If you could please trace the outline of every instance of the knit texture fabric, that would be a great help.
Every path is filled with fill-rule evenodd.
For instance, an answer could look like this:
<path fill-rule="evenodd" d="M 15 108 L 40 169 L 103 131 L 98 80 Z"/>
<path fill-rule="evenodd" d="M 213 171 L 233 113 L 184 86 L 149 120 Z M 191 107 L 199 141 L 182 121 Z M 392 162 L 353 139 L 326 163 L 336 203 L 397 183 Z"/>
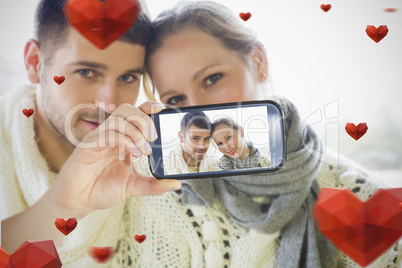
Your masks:
<path fill-rule="evenodd" d="M 203 267 L 213 268 L 276 267 L 281 233 L 266 234 L 240 226 L 233 222 L 221 201 L 217 198 L 212 206 L 187 206 L 182 204 L 182 191 L 164 193 L 160 196 L 148 196 L 131 198 L 110 209 L 97 211 L 79 221 L 76 229 L 66 237 L 58 251 L 64 267 L 95 267 L 192 267 L 196 268 Z M 57 174 L 50 172 L 47 165 L 36 144 L 33 123 L 35 114 L 28 118 L 21 113 L 24 108 L 35 108 L 35 87 L 31 85 L 22 85 L 0 98 L 0 214 L 1 220 L 25 210 L 39 199 L 57 179 Z M 317 179 L 321 187 L 330 187 L 349 188 L 364 202 L 379 188 L 384 186 L 375 174 L 347 159 L 327 151 Z M 392 247 L 368 267 L 373 268 L 400 268 L 402 256 L 401 242 Z M 88 254 L 88 249 L 95 246 L 102 247 L 111 246 L 115 248 L 114 256 L 107 264 L 98 264 Z M 338 267 L 360 267 L 342 253 L 338 257 Z M 135 234 L 144 234 L 148 237 L 141 245 L 134 240 Z M 141 173 L 149 175 L 149 169 L 141 168 Z"/>
<path fill-rule="evenodd" d="M 270 165 L 270 159 L 265 155 L 261 154 L 259 150 L 254 146 L 252 142 L 248 141 L 247 140 L 247 145 L 250 151 L 249 155 L 243 159 L 238 158 L 236 159 L 229 157 L 225 155 L 222 156 L 219 161 L 219 165 L 222 169 L 226 170 L 237 169 L 242 169 L 260 167 L 269 167 Z"/>

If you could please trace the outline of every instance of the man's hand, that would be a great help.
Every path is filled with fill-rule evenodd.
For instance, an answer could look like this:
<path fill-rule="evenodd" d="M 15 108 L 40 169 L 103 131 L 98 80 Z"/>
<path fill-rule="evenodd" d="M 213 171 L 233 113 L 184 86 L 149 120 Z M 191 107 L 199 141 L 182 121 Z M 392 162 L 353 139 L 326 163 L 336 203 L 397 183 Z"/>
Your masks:
<path fill-rule="evenodd" d="M 64 209 L 80 216 L 85 216 L 96 210 L 110 208 L 130 197 L 142 195 L 159 195 L 169 190 L 181 188 L 181 182 L 177 180 L 158 180 L 153 177 L 149 177 L 138 174 L 132 167 L 131 156 L 139 157 L 143 154 L 148 155 L 152 151 L 148 141 L 154 141 L 157 137 L 154 124 L 148 114 L 161 112 L 162 106 L 151 102 L 147 102 L 138 107 L 127 104 L 121 105 L 96 129 L 87 134 L 80 145 L 73 152 L 61 169 L 55 186 L 47 193 L 52 201 Z M 75 214 L 69 217 L 76 217 Z"/>

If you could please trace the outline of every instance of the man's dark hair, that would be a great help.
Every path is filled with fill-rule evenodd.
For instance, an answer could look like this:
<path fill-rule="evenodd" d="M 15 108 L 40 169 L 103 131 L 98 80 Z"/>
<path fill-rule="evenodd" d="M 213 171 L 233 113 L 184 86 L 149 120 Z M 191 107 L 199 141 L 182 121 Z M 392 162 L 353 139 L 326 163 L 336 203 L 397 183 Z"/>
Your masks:
<path fill-rule="evenodd" d="M 67 33 L 70 25 L 64 12 L 64 8 L 67 0 L 41 0 L 37 7 L 35 19 L 35 37 L 42 51 L 46 51 L 45 56 L 45 61 L 48 65 L 54 53 L 67 39 Z M 139 6 L 139 12 L 135 23 L 119 40 L 125 41 L 134 44 L 138 44 L 144 46 L 146 46 L 151 36 L 151 21 L 147 14 L 144 13 L 138 1 L 137 3 Z"/>
<path fill-rule="evenodd" d="M 211 128 L 211 123 L 209 119 L 204 112 L 200 111 L 192 111 L 194 112 L 189 112 L 185 114 L 181 121 L 180 129 L 184 134 L 191 126 L 195 126 L 201 129 L 206 129 L 210 130 Z"/>

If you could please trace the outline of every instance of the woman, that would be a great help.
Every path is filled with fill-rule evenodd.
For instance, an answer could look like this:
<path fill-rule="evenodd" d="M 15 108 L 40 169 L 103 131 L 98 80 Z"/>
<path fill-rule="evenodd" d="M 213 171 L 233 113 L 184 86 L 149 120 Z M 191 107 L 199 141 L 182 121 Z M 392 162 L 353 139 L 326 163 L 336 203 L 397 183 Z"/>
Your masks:
<path fill-rule="evenodd" d="M 273 173 L 213 179 L 184 180 L 182 189 L 176 198 L 165 194 L 166 203 L 175 208 L 171 219 L 158 217 L 152 210 L 148 210 L 154 221 L 169 227 L 162 230 L 157 229 L 160 246 L 156 242 L 136 248 L 138 256 L 144 256 L 144 262 L 150 260 L 150 251 L 157 262 L 174 259 L 169 263 L 183 267 L 359 267 L 335 248 L 319 231 L 310 212 L 317 197 L 320 187 L 331 187 L 350 188 L 360 199 L 365 200 L 379 188 L 385 186 L 369 172 L 350 161 L 341 157 L 338 161 L 330 151 L 324 155 L 320 140 L 309 127 L 302 129 L 302 124 L 294 105 L 284 98 L 270 97 L 281 105 L 286 117 L 287 159 L 285 166 Z M 238 17 L 220 4 L 207 1 L 195 2 L 179 2 L 175 7 L 160 14 L 154 22 L 153 38 L 148 47 L 146 67 L 163 104 L 180 107 L 194 105 L 267 99 L 268 65 L 264 47 Z M 397 244 L 375 262 L 372 267 L 398 267 L 401 251 Z"/>
<path fill-rule="evenodd" d="M 240 169 L 260 167 L 270 167 L 270 159 L 265 155 L 260 153 L 258 149 L 254 147 L 253 143 L 244 139 L 244 131 L 231 117 L 224 117 L 213 121 L 211 129 L 211 135 L 220 152 L 224 154 L 219 161 L 219 165 L 221 168 L 226 170 L 231 169 Z"/>

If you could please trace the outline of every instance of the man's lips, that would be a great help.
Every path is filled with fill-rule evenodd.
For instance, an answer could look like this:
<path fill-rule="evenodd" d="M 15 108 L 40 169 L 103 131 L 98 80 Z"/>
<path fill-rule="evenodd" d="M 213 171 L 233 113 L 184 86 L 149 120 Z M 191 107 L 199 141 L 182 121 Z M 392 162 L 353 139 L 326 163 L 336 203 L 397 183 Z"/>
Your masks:
<path fill-rule="evenodd" d="M 101 124 L 100 122 L 96 122 L 90 121 L 84 119 L 80 119 L 85 123 L 85 125 L 89 126 L 87 127 L 91 129 L 89 130 L 93 130 L 95 129 Z"/>

